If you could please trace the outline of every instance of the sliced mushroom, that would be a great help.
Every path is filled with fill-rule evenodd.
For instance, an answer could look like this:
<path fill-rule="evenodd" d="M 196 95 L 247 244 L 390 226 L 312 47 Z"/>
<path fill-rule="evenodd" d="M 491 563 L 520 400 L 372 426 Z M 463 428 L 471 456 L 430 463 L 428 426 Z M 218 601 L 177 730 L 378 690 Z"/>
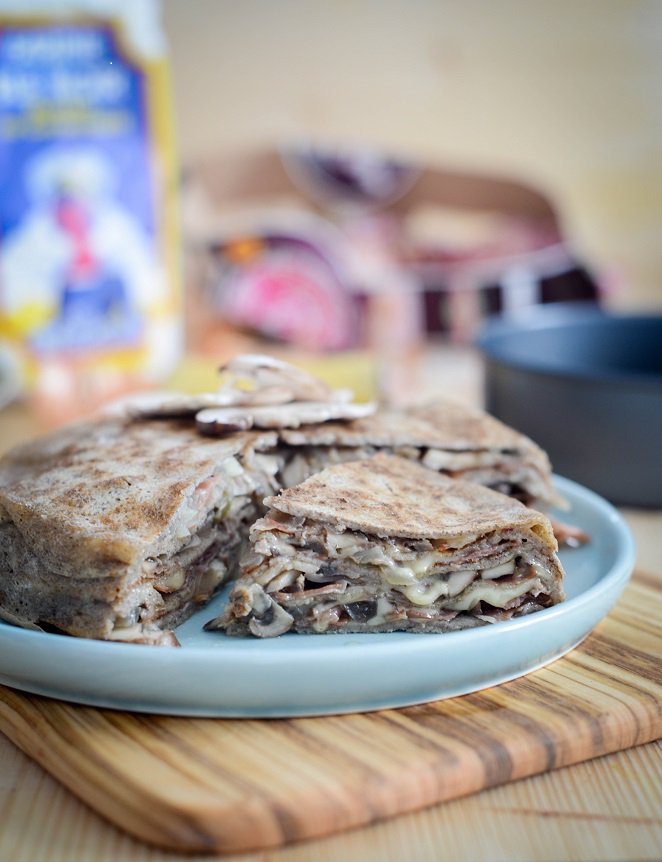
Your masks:
<path fill-rule="evenodd" d="M 204 409 L 195 416 L 198 429 L 203 433 L 211 435 L 223 434 L 239 430 L 247 430 L 252 427 L 265 429 L 274 428 L 297 428 L 302 425 L 320 423 L 333 420 L 361 418 L 372 414 L 376 408 L 374 404 L 361 404 L 330 402 L 314 402 L 310 401 L 268 406 L 254 406 Z"/>
<path fill-rule="evenodd" d="M 278 636 L 286 632 L 291 628 L 294 621 L 292 616 L 279 605 L 269 597 L 268 598 L 270 603 L 266 610 L 258 616 L 255 611 L 249 621 L 249 630 L 256 636 L 265 638 Z"/>
<path fill-rule="evenodd" d="M 294 622 L 293 617 L 277 604 L 263 589 L 259 584 L 245 584 L 237 583 L 230 594 L 230 606 L 218 617 L 206 623 L 204 629 L 208 631 L 224 628 L 230 615 L 235 618 L 248 617 L 249 630 L 258 637 L 275 637 L 289 630 Z"/>
<path fill-rule="evenodd" d="M 188 395 L 183 393 L 170 391 L 156 391 L 133 394 L 122 397 L 102 407 L 102 415 L 116 417 L 122 419 L 131 419 L 157 417 L 178 417 L 193 416 L 198 411 L 207 407 L 219 406 L 212 394 Z"/>
<path fill-rule="evenodd" d="M 360 601 L 348 603 L 343 606 L 345 610 L 351 619 L 357 622 L 366 622 L 377 614 L 377 602 L 373 600 Z"/>
<path fill-rule="evenodd" d="M 161 646 L 172 646 L 179 647 L 180 643 L 172 630 L 162 630 L 150 628 L 138 623 L 129 627 L 115 627 L 106 638 L 114 642 L 122 642 L 136 644 L 145 644 Z"/>
<path fill-rule="evenodd" d="M 310 374 L 288 363 L 270 356 L 255 354 L 239 354 L 219 369 L 222 377 L 222 391 L 234 397 L 228 404 L 259 405 L 285 403 L 296 401 L 349 401 L 352 395 L 343 390 L 334 390 L 324 382 Z"/>
<path fill-rule="evenodd" d="M 298 402 L 329 402 L 335 404 L 347 404 L 353 396 L 350 390 L 335 390 L 311 374 L 282 361 L 269 356 L 243 354 L 235 357 L 219 369 L 221 376 L 221 384 L 217 392 L 193 394 L 169 391 L 145 392 L 131 395 L 117 400 L 104 408 L 104 414 L 125 418 L 163 418 L 192 416 L 204 409 L 262 406 L 266 407 Z M 231 430 L 243 430 L 251 426 L 240 420 Z"/>

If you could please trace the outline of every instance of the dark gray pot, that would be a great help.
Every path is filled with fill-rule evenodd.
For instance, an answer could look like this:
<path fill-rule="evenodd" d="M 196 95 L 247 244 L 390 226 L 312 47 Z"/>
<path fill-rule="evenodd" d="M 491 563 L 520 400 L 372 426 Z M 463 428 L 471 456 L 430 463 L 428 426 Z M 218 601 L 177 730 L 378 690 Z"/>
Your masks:
<path fill-rule="evenodd" d="M 485 360 L 486 409 L 505 422 L 528 435 L 548 452 L 555 471 L 591 488 L 617 504 L 662 508 L 662 315 L 610 315 L 593 306 L 570 304 L 541 307 L 517 318 L 501 318 L 488 323 L 477 340 Z"/>

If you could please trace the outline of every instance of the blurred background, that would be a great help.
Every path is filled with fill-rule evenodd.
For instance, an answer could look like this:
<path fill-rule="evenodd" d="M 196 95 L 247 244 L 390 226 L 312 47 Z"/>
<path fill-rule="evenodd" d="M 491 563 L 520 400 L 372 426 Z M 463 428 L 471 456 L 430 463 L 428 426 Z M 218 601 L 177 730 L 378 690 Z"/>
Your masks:
<path fill-rule="evenodd" d="M 555 209 L 565 233 L 587 262 L 614 288 L 613 303 L 651 307 L 662 305 L 662 102 L 662 5 L 656 0 L 548 0 L 533 4 L 524 0 L 465 0 L 361 0 L 327 3 L 208 0 L 164 0 L 165 24 L 171 49 L 178 146 L 183 166 L 306 139 L 371 147 L 423 165 L 513 179 L 537 189 Z"/>
<path fill-rule="evenodd" d="M 659 310 L 662 303 L 662 4 L 656 0 L 502 0 L 497 4 L 481 0 L 358 0 L 323 3 L 253 0 L 83 0 L 57 3 L 0 1 L 0 147 L 0 354 L 6 400 L 29 392 L 45 424 L 56 425 L 128 390 L 158 385 L 190 390 L 214 387 L 216 364 L 241 349 L 283 353 L 359 394 L 405 403 L 451 380 L 460 397 L 476 400 L 474 363 L 465 351 L 486 319 L 543 304 L 581 300 L 620 310 Z"/>

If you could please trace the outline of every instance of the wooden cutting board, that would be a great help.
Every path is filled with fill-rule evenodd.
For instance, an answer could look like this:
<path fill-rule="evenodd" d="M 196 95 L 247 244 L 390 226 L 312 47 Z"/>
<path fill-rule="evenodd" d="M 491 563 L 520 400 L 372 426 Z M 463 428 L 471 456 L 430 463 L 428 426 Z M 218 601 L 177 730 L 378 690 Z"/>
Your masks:
<path fill-rule="evenodd" d="M 0 730 L 103 816 L 138 837 L 171 850 L 229 852 L 270 847 L 346 829 L 662 737 L 662 584 L 639 574 L 628 587 L 617 607 L 582 645 L 552 665 L 526 677 L 483 692 L 421 706 L 369 714 L 287 720 L 237 720 L 154 717 L 83 707 L 0 688 Z"/>

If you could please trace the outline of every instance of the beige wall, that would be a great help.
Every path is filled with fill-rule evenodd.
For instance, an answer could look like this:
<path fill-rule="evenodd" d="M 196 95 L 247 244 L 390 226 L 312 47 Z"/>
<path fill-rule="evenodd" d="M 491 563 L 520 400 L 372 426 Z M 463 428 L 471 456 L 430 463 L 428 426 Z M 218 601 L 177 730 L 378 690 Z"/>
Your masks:
<path fill-rule="evenodd" d="M 530 180 L 553 197 L 579 247 L 599 268 L 622 275 L 624 285 L 614 304 L 662 307 L 662 0 L 383 0 L 164 0 L 166 25 L 172 52 L 179 147 L 184 163 L 216 153 L 308 135 L 377 144 L 392 151 L 451 166 L 492 171 Z"/>

